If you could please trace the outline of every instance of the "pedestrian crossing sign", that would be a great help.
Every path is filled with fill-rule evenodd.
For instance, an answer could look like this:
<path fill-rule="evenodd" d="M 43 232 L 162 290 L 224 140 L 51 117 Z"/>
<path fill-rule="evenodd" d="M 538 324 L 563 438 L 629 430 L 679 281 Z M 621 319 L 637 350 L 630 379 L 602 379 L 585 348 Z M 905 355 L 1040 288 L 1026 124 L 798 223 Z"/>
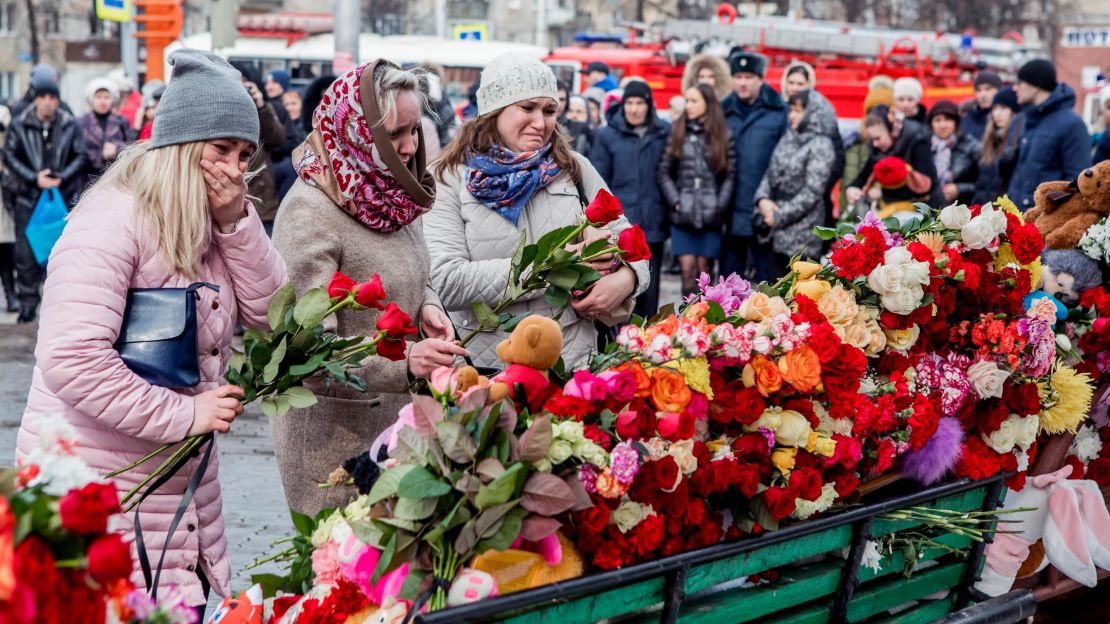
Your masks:
<path fill-rule="evenodd" d="M 95 6 L 96 14 L 98 19 L 120 22 L 131 22 L 132 0 L 95 0 Z"/>
<path fill-rule="evenodd" d="M 452 38 L 456 40 L 487 41 L 489 37 L 488 29 L 488 25 L 484 23 L 469 23 L 465 24 L 457 24 L 452 26 Z"/>

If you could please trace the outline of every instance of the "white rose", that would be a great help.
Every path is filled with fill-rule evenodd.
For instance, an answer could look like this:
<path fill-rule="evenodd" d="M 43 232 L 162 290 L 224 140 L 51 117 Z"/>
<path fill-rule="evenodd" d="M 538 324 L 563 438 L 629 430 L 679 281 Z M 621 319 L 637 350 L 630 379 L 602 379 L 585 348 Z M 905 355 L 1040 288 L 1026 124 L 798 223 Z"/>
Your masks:
<path fill-rule="evenodd" d="M 881 301 L 884 308 L 897 314 L 908 315 L 918 308 L 923 296 L 923 292 L 920 287 L 904 287 L 897 290 L 882 294 Z"/>
<path fill-rule="evenodd" d="M 774 431 L 778 428 L 782 420 L 782 412 L 781 408 L 773 407 L 765 410 L 756 421 L 749 425 L 743 426 L 744 430 L 749 432 L 756 431 L 762 428 Z"/>
<path fill-rule="evenodd" d="M 626 500 L 615 510 L 611 513 L 611 522 L 617 525 L 619 529 L 622 533 L 626 533 L 634 528 L 646 517 L 651 514 L 651 508 L 645 505 L 631 501 Z"/>
<path fill-rule="evenodd" d="M 1056 334 L 1056 338 L 1055 341 L 1058 348 L 1063 351 L 1069 351 L 1072 349 L 1072 345 L 1071 341 L 1067 335 L 1063 334 Z"/>
<path fill-rule="evenodd" d="M 996 232 L 989 220 L 980 215 L 974 219 L 963 228 L 961 232 L 961 240 L 969 249 L 982 249 L 987 248 L 996 236 Z"/>
<path fill-rule="evenodd" d="M 912 261 L 907 263 L 903 267 L 903 284 L 912 284 L 927 285 L 930 281 L 929 277 L 930 267 L 926 262 Z"/>
<path fill-rule="evenodd" d="M 880 294 L 884 294 L 896 291 L 901 288 L 903 281 L 903 267 L 899 264 L 885 264 L 879 266 L 872 270 L 868 277 L 868 284 L 871 289 Z"/>
<path fill-rule="evenodd" d="M 573 454 L 580 459 L 599 468 L 604 468 L 608 466 L 608 454 L 601 447 L 589 440 L 582 440 L 575 444 L 573 448 Z"/>
<path fill-rule="evenodd" d="M 968 224 L 971 218 L 971 214 L 969 209 L 966 205 L 958 204 L 953 204 L 941 210 L 939 217 L 942 224 L 948 229 L 959 230 Z"/>
<path fill-rule="evenodd" d="M 322 522 L 318 525 L 311 538 L 313 546 L 317 547 L 321 547 L 329 540 L 335 525 L 343 519 L 341 512 L 336 511 Z"/>
<path fill-rule="evenodd" d="M 584 439 L 584 427 L 582 423 L 574 420 L 568 420 L 555 424 L 555 437 L 565 440 L 571 444 L 574 444 Z"/>
<path fill-rule="evenodd" d="M 967 375 L 972 387 L 980 398 L 1002 398 L 1004 383 L 1011 373 L 1001 370 L 994 362 L 987 360 L 980 360 L 968 368 Z"/>
<path fill-rule="evenodd" d="M 995 208 L 989 204 L 983 207 L 981 214 L 988 222 L 992 227 L 996 236 L 1000 235 L 1007 230 L 1008 224 L 1004 211 Z"/>
<path fill-rule="evenodd" d="M 574 447 L 569 441 L 558 439 L 552 443 L 547 452 L 546 459 L 553 465 L 561 464 L 570 458 L 574 451 Z"/>
<path fill-rule="evenodd" d="M 904 264 L 913 260 L 912 255 L 905 246 L 896 246 L 887 250 L 884 254 L 884 264 Z"/>

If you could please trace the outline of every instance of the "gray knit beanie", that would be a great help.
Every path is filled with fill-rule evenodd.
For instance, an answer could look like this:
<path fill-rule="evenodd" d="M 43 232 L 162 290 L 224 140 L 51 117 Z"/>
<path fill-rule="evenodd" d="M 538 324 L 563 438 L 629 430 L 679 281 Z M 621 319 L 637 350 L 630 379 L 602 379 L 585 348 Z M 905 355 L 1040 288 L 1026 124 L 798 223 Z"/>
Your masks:
<path fill-rule="evenodd" d="M 258 109 L 240 79 L 240 73 L 223 59 L 211 53 L 193 49 L 181 49 L 172 54 L 169 61 L 173 68 L 171 77 L 154 116 L 150 145 L 151 149 L 180 144 L 223 138 L 241 139 L 258 146 L 260 133 Z"/>
<path fill-rule="evenodd" d="M 479 115 L 494 112 L 517 102 L 539 97 L 546 97 L 558 101 L 558 92 L 556 78 L 552 70 L 538 59 L 517 54 L 507 53 L 494 58 L 482 72 L 477 97 Z"/>

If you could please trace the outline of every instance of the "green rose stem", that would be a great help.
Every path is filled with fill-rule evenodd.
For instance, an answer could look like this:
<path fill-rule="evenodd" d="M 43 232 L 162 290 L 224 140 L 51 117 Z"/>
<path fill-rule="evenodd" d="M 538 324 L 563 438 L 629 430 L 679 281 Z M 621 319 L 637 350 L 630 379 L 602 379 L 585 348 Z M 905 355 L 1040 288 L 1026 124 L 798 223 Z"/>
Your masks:
<path fill-rule="evenodd" d="M 453 580 L 460 566 L 459 556 L 454 547 L 449 545 L 441 550 L 447 554 L 436 554 L 433 558 L 433 575 L 435 580 L 443 579 L 449 582 Z M 447 591 L 437 583 L 428 604 L 429 611 L 436 611 L 446 608 Z"/>
<path fill-rule="evenodd" d="M 176 450 L 137 485 L 126 494 L 120 502 L 126 512 L 134 508 L 134 504 L 128 504 L 148 485 L 162 475 L 187 461 L 212 432 L 189 437 L 181 442 L 165 444 L 132 463 L 106 474 L 104 478 L 111 478 L 129 471 L 178 445 Z M 333 361 L 341 361 L 365 353 L 369 353 L 385 336 L 380 331 L 370 342 L 357 344 L 331 354 Z M 349 293 L 329 308 L 325 314 L 325 318 L 347 307 L 363 307 L 355 301 L 354 293 Z M 256 393 L 253 400 L 272 394 L 277 390 L 277 383 L 265 384 Z"/>

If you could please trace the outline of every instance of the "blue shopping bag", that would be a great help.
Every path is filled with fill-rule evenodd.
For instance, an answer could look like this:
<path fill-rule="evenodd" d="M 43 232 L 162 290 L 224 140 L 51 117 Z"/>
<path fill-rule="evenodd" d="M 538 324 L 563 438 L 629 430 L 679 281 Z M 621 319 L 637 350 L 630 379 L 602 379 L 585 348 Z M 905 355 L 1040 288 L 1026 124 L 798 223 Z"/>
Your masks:
<path fill-rule="evenodd" d="M 61 195 L 57 188 L 43 190 L 25 229 L 27 239 L 37 261 L 41 264 L 46 263 L 54 246 L 61 236 L 65 225 L 68 212 Z"/>

